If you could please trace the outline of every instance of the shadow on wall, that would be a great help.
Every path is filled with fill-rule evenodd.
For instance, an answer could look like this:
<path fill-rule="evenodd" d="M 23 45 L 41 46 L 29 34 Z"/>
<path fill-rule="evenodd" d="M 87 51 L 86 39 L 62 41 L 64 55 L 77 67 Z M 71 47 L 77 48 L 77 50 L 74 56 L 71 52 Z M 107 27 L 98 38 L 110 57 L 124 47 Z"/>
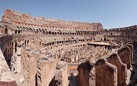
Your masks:
<path fill-rule="evenodd" d="M 133 55 L 134 53 L 134 57 L 133 60 L 134 60 L 132 65 L 133 67 L 133 69 L 131 71 L 130 82 L 128 86 L 133 86 L 137 85 L 137 52 L 136 54 L 137 50 L 137 43 L 135 41 L 133 46 L 135 47 L 133 47 L 134 51 Z"/>
<path fill-rule="evenodd" d="M 76 76 L 72 73 L 71 72 L 71 76 L 68 77 L 69 82 L 68 86 L 78 86 L 78 76 L 76 74 Z"/>

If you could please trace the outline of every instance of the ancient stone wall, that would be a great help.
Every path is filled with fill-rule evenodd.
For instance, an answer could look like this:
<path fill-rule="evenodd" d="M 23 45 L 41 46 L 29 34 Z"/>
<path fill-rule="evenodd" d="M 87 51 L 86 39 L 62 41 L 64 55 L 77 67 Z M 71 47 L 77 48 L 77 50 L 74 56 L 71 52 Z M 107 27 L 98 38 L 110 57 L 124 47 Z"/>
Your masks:
<path fill-rule="evenodd" d="M 3 81 L 4 82 L 0 81 L 0 86 L 18 86 L 15 81 L 11 82 L 7 82 Z"/>
<path fill-rule="evenodd" d="M 17 86 L 17 85 L 14 78 L 13 77 L 13 76 L 8 66 L 6 60 L 5 62 L 5 58 L 3 54 L 1 48 L 0 50 L 0 86 L 11 86 L 9 85 L 13 86 Z"/>
<path fill-rule="evenodd" d="M 91 66 L 89 62 L 87 62 L 80 64 L 78 67 L 78 86 L 89 86 L 89 73 L 93 66 Z"/>
<path fill-rule="evenodd" d="M 67 21 L 52 19 L 40 17 L 33 17 L 30 15 L 17 12 L 7 9 L 3 17 L 2 18 L 2 22 L 0 22 L 0 46 L 3 54 L 1 54 L 2 60 L 6 59 L 14 59 L 16 61 L 14 66 L 20 64 L 25 69 L 21 72 L 15 69 L 22 70 L 22 67 L 18 66 L 18 67 L 11 68 L 11 71 L 8 68 L 5 61 L 3 62 L 9 72 L 12 72 L 15 77 L 17 84 L 20 85 L 26 84 L 31 86 L 38 85 L 46 86 L 48 85 L 53 86 L 57 83 L 56 81 L 58 80 L 63 86 L 67 86 L 70 82 L 68 83 L 67 79 L 69 74 L 71 74 L 70 70 L 78 72 L 78 76 L 71 76 L 72 79 L 78 78 L 79 86 L 89 86 L 91 76 L 92 66 L 94 66 L 95 70 L 95 77 L 93 81 L 95 81 L 96 86 L 118 86 L 120 85 L 125 86 L 126 82 L 127 74 L 126 70 L 132 68 L 133 58 L 133 49 L 132 42 L 135 41 L 137 31 L 136 30 L 137 26 L 133 26 L 124 28 L 120 28 L 108 30 L 103 30 L 101 23 L 87 23 Z M 57 65 L 61 60 L 75 65 L 70 65 L 62 66 L 58 69 Z M 93 42 L 96 40 L 92 40 L 97 37 L 101 42 L 99 43 Z M 103 42 L 104 41 L 111 45 L 105 45 Z M 11 67 L 11 62 L 6 62 L 9 63 L 9 67 Z M 0 83 L 0 85 L 6 83 L 4 82 Z M 24 48 L 24 52 L 20 51 Z M 86 63 L 87 59 L 90 63 Z M 10 85 L 8 84 L 12 81 L 8 81 L 9 83 L 5 85 Z M 131 44 L 126 45 L 124 44 L 130 43 Z M 75 69 L 78 68 L 78 71 Z M 59 78 L 56 77 L 56 74 Z M 11 74 L 8 75 L 11 76 Z"/>
<path fill-rule="evenodd" d="M 122 60 L 123 63 L 127 64 L 127 67 L 129 70 L 132 64 L 131 62 L 132 62 L 133 57 L 131 57 L 131 50 L 128 46 L 118 51 L 118 55 L 119 55 L 121 60 Z"/>
<path fill-rule="evenodd" d="M 13 11 L 14 10 L 7 9 L 5 12 L 3 18 L 2 16 L 2 21 L 15 24 L 15 25 L 19 25 L 23 26 L 21 25 L 29 26 L 33 26 L 45 28 L 52 28 L 54 30 L 58 30 L 60 27 L 60 29 L 69 30 L 69 31 L 72 30 L 82 30 L 84 29 L 85 31 L 102 30 L 103 28 L 101 24 L 99 23 L 89 23 L 77 22 L 67 21 L 52 19 L 40 17 L 33 17 L 30 15 L 17 12 Z"/>
<path fill-rule="evenodd" d="M 130 69 L 131 67 L 132 66 L 126 67 L 129 65 L 131 65 L 131 61 L 130 60 L 134 58 L 131 55 L 131 51 L 134 49 L 131 47 L 127 47 L 130 45 L 126 45 L 125 47 L 120 49 L 114 53 L 110 54 L 110 56 L 108 57 L 99 59 L 94 66 L 95 66 L 95 79 L 94 77 L 96 83 L 94 84 L 97 86 L 126 86 L 127 84 L 128 79 L 129 81 L 129 73 L 130 75 L 129 70 L 127 73 L 127 69 Z M 80 85 L 83 86 L 89 86 L 89 82 L 90 84 L 92 81 L 92 84 L 94 80 L 91 80 L 90 82 L 90 78 L 89 76 L 90 72 L 87 72 L 92 70 L 93 64 L 89 63 L 90 64 L 86 64 L 86 62 L 83 63 L 78 66 L 78 80 Z M 125 59 L 124 61 L 123 59 L 124 57 Z M 129 61 L 126 60 L 127 58 Z M 93 74 L 90 75 L 94 76 Z M 88 84 L 86 84 L 87 82 Z M 127 53 L 128 52 L 130 53 Z"/>
<path fill-rule="evenodd" d="M 97 61 L 96 64 L 95 68 L 96 74 L 96 86 L 117 86 L 117 70 L 116 66 L 115 66 L 111 64 L 109 64 L 109 63 L 102 59 L 101 59 Z"/>
<path fill-rule="evenodd" d="M 55 75 L 56 61 L 53 59 L 49 61 L 43 58 L 44 59 L 40 59 L 38 63 L 37 70 L 37 75 L 38 85 L 44 86 L 48 86 L 49 85 L 51 80 L 52 80 Z"/>
<path fill-rule="evenodd" d="M 107 61 L 112 64 L 116 66 L 117 68 L 117 78 L 118 84 L 117 82 L 118 85 L 116 86 L 126 86 L 126 68 L 127 66 L 123 64 L 123 63 L 120 58 L 119 58 L 117 54 L 112 54 L 111 56 L 107 58 Z"/>

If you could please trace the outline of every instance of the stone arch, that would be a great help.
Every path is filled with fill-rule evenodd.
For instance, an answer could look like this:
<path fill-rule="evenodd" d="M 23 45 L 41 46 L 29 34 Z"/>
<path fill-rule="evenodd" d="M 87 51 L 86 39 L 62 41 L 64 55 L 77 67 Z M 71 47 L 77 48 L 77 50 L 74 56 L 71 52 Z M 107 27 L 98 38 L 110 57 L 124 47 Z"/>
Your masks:
<path fill-rule="evenodd" d="M 6 25 L 4 30 L 5 34 L 8 34 L 8 30 Z"/>
<path fill-rule="evenodd" d="M 89 86 L 89 79 L 90 75 L 89 77 L 90 70 L 93 68 L 92 64 L 91 66 L 89 61 L 87 61 L 85 62 L 80 64 L 77 69 L 78 71 L 78 83 L 79 85 L 77 86 Z"/>

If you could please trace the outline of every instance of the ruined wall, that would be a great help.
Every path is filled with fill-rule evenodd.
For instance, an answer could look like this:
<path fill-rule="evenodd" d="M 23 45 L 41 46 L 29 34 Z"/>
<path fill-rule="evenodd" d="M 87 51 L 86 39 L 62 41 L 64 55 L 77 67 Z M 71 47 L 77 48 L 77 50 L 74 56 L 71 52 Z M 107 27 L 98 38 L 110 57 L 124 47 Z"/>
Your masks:
<path fill-rule="evenodd" d="M 55 75 L 56 63 L 57 62 L 53 59 L 49 60 L 44 59 L 40 59 L 38 62 L 37 69 L 37 80 L 38 86 L 40 85 L 41 86 L 48 86 L 52 80 Z"/>
<path fill-rule="evenodd" d="M 104 35 L 95 35 L 94 38 L 94 40 L 99 42 L 104 41 Z"/>
<path fill-rule="evenodd" d="M 28 46 L 35 50 L 41 48 L 40 45 L 43 45 L 49 48 L 54 49 L 63 46 L 87 42 L 92 38 L 91 35 L 93 36 L 98 35 L 102 35 L 103 33 L 103 36 L 96 38 L 100 40 L 98 41 L 104 40 L 104 34 L 106 34 L 106 36 L 110 35 L 121 36 L 121 41 L 126 43 L 130 35 L 131 34 L 132 34 L 136 27 L 132 28 L 118 29 L 99 31 L 103 29 L 102 25 L 99 23 L 88 23 L 76 22 L 59 20 L 40 17 L 33 17 L 30 15 L 17 12 L 7 9 L 5 12 L 4 16 L 2 18 L 2 22 L 8 22 L 1 26 L 0 29 L 0 36 L 4 36 L 0 38 L 1 43 L 1 47 L 5 58 L 10 58 L 9 53 L 13 54 L 16 49 L 15 43 L 18 42 L 22 45 L 21 46 L 26 48 Z M 112 86 L 125 85 L 126 72 L 126 65 L 128 69 L 130 68 L 132 63 L 133 63 L 133 51 L 131 46 L 127 46 L 123 48 L 122 48 L 115 54 L 110 55 L 107 59 L 97 61 L 96 66 L 95 64 L 96 76 L 96 86 Z M 47 85 L 53 81 L 53 84 L 55 84 L 55 76 L 56 64 L 54 60 L 52 65 L 51 66 L 52 62 L 48 60 L 43 62 L 38 63 L 37 72 L 37 76 L 36 73 L 36 64 L 37 64 L 34 58 L 33 57 L 31 58 L 25 58 L 24 60 L 24 65 L 26 70 L 23 72 L 27 72 L 28 75 L 25 76 L 25 79 L 28 80 L 29 84 L 32 86 L 36 83 L 43 86 Z M 82 59 L 94 58 L 98 57 L 99 60 L 106 50 L 105 48 L 97 47 L 96 48 L 100 49 L 95 52 L 93 52 L 94 48 L 89 48 L 90 52 L 86 52 L 88 51 L 87 46 L 86 46 L 81 49 L 76 48 L 70 52 L 68 56 L 64 55 L 67 59 L 72 58 L 67 62 L 72 62 L 76 63 L 77 62 L 81 63 L 84 60 Z M 89 86 L 90 68 L 91 65 L 86 65 L 82 63 L 83 64 L 80 64 L 78 68 L 79 73 L 78 76 L 79 86 Z M 75 68 L 79 65 L 73 65 L 67 68 L 66 66 L 63 70 L 59 71 L 61 75 L 61 80 L 63 85 L 66 86 L 67 82 L 67 72 L 72 69 L 77 69 Z M 8 36 L 4 37 L 5 35 L 14 35 L 12 40 L 12 36 Z M 6 26 L 8 26 L 8 31 L 6 31 Z M 21 52 L 17 53 L 20 57 Z M 79 31 L 77 32 L 77 36 L 75 35 L 76 31 Z M 91 53 L 95 55 L 91 57 Z M 64 32 L 62 34 L 60 30 Z M 48 38 L 44 38 L 45 35 Z M 31 44 L 35 42 L 35 45 Z M 25 49 L 29 51 L 31 49 Z M 48 58 L 50 55 L 47 54 Z M 95 31 L 93 32 L 88 32 L 90 31 Z M 24 34 L 19 34 L 22 32 Z M 64 36 L 59 36 L 61 35 L 66 35 Z M 136 32 L 133 33 L 136 35 Z M 72 57 L 69 55 L 72 54 Z M 76 47 L 80 47 L 79 45 Z M 63 52 L 66 50 L 62 50 Z M 126 32 L 131 31 L 128 33 Z M 60 57 L 59 55 L 57 58 Z M 79 58 L 82 57 L 81 59 Z"/>
<path fill-rule="evenodd" d="M 117 80 L 116 82 L 117 78 L 118 77 L 115 77 L 117 73 L 117 71 L 116 66 L 109 64 L 105 64 L 108 63 L 104 60 L 101 59 L 97 61 L 96 64 L 95 68 L 96 74 L 96 86 L 117 86 Z"/>
<path fill-rule="evenodd" d="M 131 50 L 127 45 L 125 48 L 121 49 L 118 51 L 118 55 L 119 55 L 123 63 L 127 64 L 127 67 L 129 70 L 132 64 L 131 62 L 132 62 L 133 57 L 131 57 Z"/>
<path fill-rule="evenodd" d="M 5 58 L 3 54 L 1 48 L 0 51 L 0 86 L 17 86 L 17 85 L 14 78 L 13 77 L 13 76 L 5 60 Z"/>
<path fill-rule="evenodd" d="M 126 86 L 127 82 L 126 84 L 126 81 L 129 80 L 129 76 L 127 72 L 128 71 L 126 70 L 131 68 L 131 64 L 133 57 L 131 56 L 131 52 L 133 49 L 132 47 L 128 48 L 130 47 L 126 46 L 123 48 L 122 48 L 117 51 L 115 52 L 117 53 L 112 53 L 110 56 L 105 59 L 101 59 L 97 61 L 95 66 L 96 72 L 96 86 Z"/>
<path fill-rule="evenodd" d="M 16 82 L 15 81 L 11 82 L 7 82 L 3 81 L 5 82 L 0 81 L 0 86 L 17 86 Z"/>
<path fill-rule="evenodd" d="M 100 58 L 98 61 L 97 59 L 97 61 L 94 66 L 95 66 L 95 71 L 91 68 L 93 64 L 92 65 L 90 64 L 86 64 L 86 62 L 82 63 L 78 66 L 78 76 L 79 86 L 89 86 L 89 83 L 94 83 L 91 81 L 95 81 L 95 85 L 98 86 L 126 86 L 129 82 L 130 74 L 129 76 L 130 72 L 126 69 L 130 69 L 131 68 L 131 64 L 133 57 L 131 53 L 132 49 L 133 50 L 132 46 L 128 45 L 123 46 L 125 47 L 119 49 L 112 53 L 107 57 Z M 90 74 L 90 70 L 91 71 L 93 70 L 93 72 L 95 72 L 95 77 L 94 80 L 89 81 L 91 77 L 89 76 L 94 76 L 93 74 Z M 128 47 L 129 46 L 131 47 Z"/>
<path fill-rule="evenodd" d="M 68 67 L 67 62 L 61 61 L 60 60 L 57 64 L 57 66 L 55 78 L 59 83 L 60 81 L 60 85 L 63 86 L 67 86 L 68 84 Z"/>
<path fill-rule="evenodd" d="M 128 67 L 124 65 L 121 60 L 118 56 L 117 54 L 112 54 L 111 56 L 107 58 L 107 61 L 112 64 L 116 66 L 117 68 L 117 77 L 118 81 L 117 79 L 118 83 L 117 82 L 118 85 L 116 86 L 126 86 L 126 67 Z"/>
<path fill-rule="evenodd" d="M 28 75 L 26 76 L 25 77 L 25 78 L 30 85 L 31 86 L 35 86 L 36 80 L 37 66 L 37 64 L 35 58 L 31 57 L 24 57 L 22 58 L 26 58 L 26 62 L 23 63 L 26 65 L 26 68 L 24 68 L 23 72 L 24 70 L 24 75 Z"/>
<path fill-rule="evenodd" d="M 83 63 L 79 65 L 77 71 L 78 69 L 78 86 L 89 86 L 89 73 L 92 68 L 92 67 L 89 62 L 84 62 L 86 63 Z"/>
<path fill-rule="evenodd" d="M 70 30 L 68 31 L 73 30 L 83 30 L 83 29 L 87 31 L 91 31 L 96 30 L 94 31 L 98 30 L 102 30 L 103 28 L 101 24 L 99 23 L 87 23 L 77 22 L 67 21 L 52 19 L 40 17 L 32 17 L 32 16 L 27 14 L 23 14 L 18 12 L 12 11 L 14 10 L 7 9 L 5 12 L 3 18 L 2 16 L 2 21 L 15 24 L 18 25 L 16 24 L 20 25 L 33 26 L 35 26 L 45 28 L 52 28 L 54 30 L 58 29 L 57 30 L 60 28 L 61 29 Z"/>

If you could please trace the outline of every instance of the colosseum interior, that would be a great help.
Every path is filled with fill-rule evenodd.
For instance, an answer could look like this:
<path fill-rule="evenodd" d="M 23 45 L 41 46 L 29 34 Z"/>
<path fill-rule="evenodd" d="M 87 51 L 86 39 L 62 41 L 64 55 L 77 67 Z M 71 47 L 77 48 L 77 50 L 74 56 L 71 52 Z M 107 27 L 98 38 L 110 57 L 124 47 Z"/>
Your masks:
<path fill-rule="evenodd" d="M 135 53 L 137 49 L 137 26 L 135 25 L 121 28 L 103 29 L 103 25 L 100 23 L 76 22 L 48 18 L 40 17 L 34 17 L 28 14 L 18 12 L 8 9 L 7 9 L 2 17 L 2 21 L 0 21 L 0 86 L 127 86 L 133 78 L 133 77 L 137 77 L 132 71 L 136 71 L 137 61 L 137 54 Z"/>

